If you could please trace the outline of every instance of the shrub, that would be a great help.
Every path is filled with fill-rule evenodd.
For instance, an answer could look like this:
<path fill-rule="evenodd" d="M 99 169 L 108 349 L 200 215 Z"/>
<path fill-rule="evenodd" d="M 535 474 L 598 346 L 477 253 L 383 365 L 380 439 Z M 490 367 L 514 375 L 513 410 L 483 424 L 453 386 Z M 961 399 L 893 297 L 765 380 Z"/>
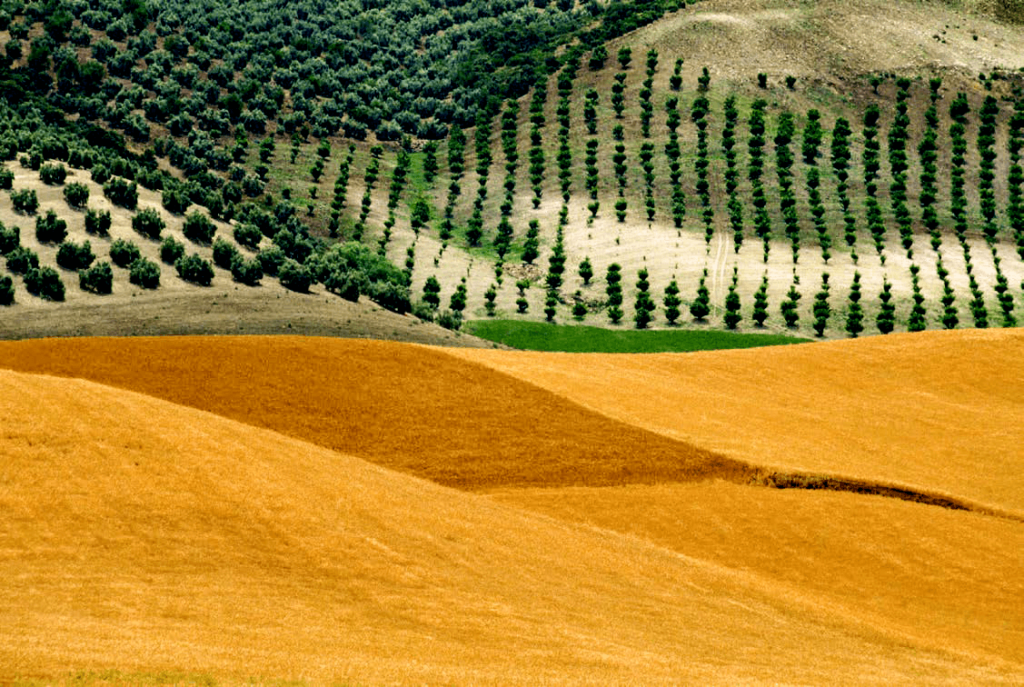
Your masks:
<path fill-rule="evenodd" d="M 88 268 L 95 260 L 95 256 L 92 251 L 89 240 L 80 245 L 69 241 L 64 241 L 60 246 L 57 253 L 56 260 L 58 265 L 66 269 L 73 270 L 80 270 Z"/>
<path fill-rule="evenodd" d="M 109 254 L 112 262 L 119 267 L 126 268 L 140 258 L 141 254 L 139 249 L 134 243 L 121 239 L 117 239 L 111 244 Z"/>
<path fill-rule="evenodd" d="M 86 206 L 89 198 L 89 190 L 87 186 L 78 182 L 72 182 L 64 187 L 63 194 L 68 205 L 74 208 L 82 208 Z"/>
<path fill-rule="evenodd" d="M 11 200 L 15 211 L 24 214 L 30 215 L 35 214 L 39 206 L 39 202 L 35 189 L 23 189 L 11 192 Z"/>
<path fill-rule="evenodd" d="M 231 266 L 232 275 L 235 281 L 251 286 L 258 286 L 263 276 L 263 270 L 259 258 L 245 259 L 241 254 L 236 254 Z"/>
<path fill-rule="evenodd" d="M 160 257 L 163 262 L 169 265 L 174 265 L 178 259 L 184 255 L 185 251 L 185 245 L 171 236 L 167 236 L 162 241 L 160 247 Z"/>
<path fill-rule="evenodd" d="M 463 317 L 461 312 L 447 310 L 438 314 L 436 321 L 437 324 L 447 329 L 454 331 L 460 329 Z"/>
<path fill-rule="evenodd" d="M 180 278 L 186 281 L 202 286 L 210 286 L 214 275 L 214 271 L 213 266 L 199 255 L 194 253 L 190 256 L 182 256 L 175 262 L 175 267 Z"/>
<path fill-rule="evenodd" d="M 97 211 L 90 209 L 86 211 L 85 220 L 85 229 L 87 233 L 104 236 L 108 235 L 111 226 L 112 220 L 110 212 L 105 210 Z"/>
<path fill-rule="evenodd" d="M 173 214 L 183 214 L 191 204 L 191 200 L 185 190 L 179 189 L 172 190 L 168 189 L 162 192 L 162 203 L 163 207 Z"/>
<path fill-rule="evenodd" d="M 216 265 L 224 269 L 230 270 L 234 259 L 239 255 L 236 247 L 228 241 L 218 238 L 213 242 L 213 260 Z"/>
<path fill-rule="evenodd" d="M 110 178 L 110 171 L 105 165 L 98 163 L 92 166 L 90 170 L 91 179 L 96 183 L 101 184 L 105 184 Z"/>
<path fill-rule="evenodd" d="M 39 267 L 39 259 L 37 254 L 25 247 L 18 247 L 7 254 L 6 265 L 8 270 L 16 274 L 24 275 L 30 270 Z"/>
<path fill-rule="evenodd" d="M 5 306 L 13 304 L 15 299 L 15 290 L 13 280 L 8 276 L 0 276 L 0 306 Z"/>
<path fill-rule="evenodd" d="M 6 255 L 20 246 L 20 228 L 16 226 L 7 228 L 0 222 L 0 255 Z"/>
<path fill-rule="evenodd" d="M 67 225 L 65 221 L 59 218 L 53 210 L 49 210 L 44 217 L 37 217 L 36 222 L 36 234 L 37 240 L 41 243 L 60 243 L 67 237 Z"/>
<path fill-rule="evenodd" d="M 32 294 L 47 300 L 60 302 L 65 300 L 65 288 L 60 276 L 54 269 L 45 266 L 40 268 L 32 268 L 25 274 L 25 281 L 26 289 Z"/>
<path fill-rule="evenodd" d="M 407 276 L 384 258 L 360 243 L 350 242 L 335 245 L 312 262 L 315 279 L 324 285 L 326 289 L 349 300 L 356 301 L 361 292 L 385 308 L 403 314 L 412 310 Z M 431 303 L 433 299 L 425 292 L 424 299 Z"/>
<path fill-rule="evenodd" d="M 0 169 L 0 189 L 5 190 L 9 190 L 13 188 L 14 173 L 7 169 Z"/>
<path fill-rule="evenodd" d="M 129 279 L 131 283 L 146 289 L 155 289 L 159 287 L 160 281 L 160 269 L 157 264 L 144 258 L 137 258 L 131 265 Z"/>
<path fill-rule="evenodd" d="M 308 268 L 294 260 L 290 259 L 286 259 L 280 267 L 278 271 L 278 276 L 281 284 L 286 288 L 301 293 L 307 293 L 312 282 L 312 276 Z"/>
<path fill-rule="evenodd" d="M 113 274 L 110 263 L 104 261 L 97 263 L 88 269 L 84 269 L 79 272 L 79 285 L 82 290 L 96 294 L 108 294 L 112 292 Z"/>
<path fill-rule="evenodd" d="M 67 170 L 61 163 L 49 163 L 41 166 L 39 172 L 41 181 L 48 185 L 59 185 L 64 183 L 67 175 Z"/>
<path fill-rule="evenodd" d="M 159 212 L 151 208 L 147 208 L 140 211 L 132 217 L 132 227 L 135 231 L 144 236 L 151 239 L 159 239 L 163 230 L 166 225 Z"/>
<path fill-rule="evenodd" d="M 137 184 L 115 176 L 103 185 L 104 194 L 112 203 L 130 210 L 135 210 L 138 202 L 138 195 Z"/>
<path fill-rule="evenodd" d="M 233 231 L 233 235 L 237 243 L 251 250 L 256 250 L 263 237 L 262 231 L 256 226 L 252 224 L 245 223 L 236 225 Z"/>
<path fill-rule="evenodd" d="M 264 274 L 271 276 L 277 276 L 281 266 L 287 258 L 283 250 L 277 245 L 272 245 L 259 251 L 256 257 L 259 262 Z"/>
<path fill-rule="evenodd" d="M 193 242 L 203 244 L 209 244 L 216 232 L 216 227 L 212 221 L 204 214 L 197 210 L 192 212 L 187 216 L 183 225 L 183 232 L 186 238 Z"/>

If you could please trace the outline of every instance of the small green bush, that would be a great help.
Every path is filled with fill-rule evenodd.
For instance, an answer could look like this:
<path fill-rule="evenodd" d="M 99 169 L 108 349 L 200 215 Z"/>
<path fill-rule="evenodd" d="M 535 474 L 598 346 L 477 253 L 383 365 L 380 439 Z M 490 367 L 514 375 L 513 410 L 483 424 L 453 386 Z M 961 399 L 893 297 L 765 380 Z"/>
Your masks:
<path fill-rule="evenodd" d="M 234 260 L 239 254 L 237 248 L 231 243 L 224 239 L 218 238 L 213 243 L 213 260 L 215 264 L 223 269 L 230 270 Z"/>
<path fill-rule="evenodd" d="M 212 221 L 204 214 L 198 211 L 194 211 L 187 216 L 183 225 L 183 232 L 186 238 L 193 242 L 203 244 L 209 244 L 216 232 L 216 227 Z"/>
<path fill-rule="evenodd" d="M 131 283 L 146 289 L 155 289 L 159 287 L 160 281 L 160 269 L 157 264 L 144 258 L 137 258 L 131 265 L 129 279 Z"/>
<path fill-rule="evenodd" d="M 183 214 L 191 204 L 191 200 L 186 192 L 180 189 L 165 189 L 162 194 L 162 201 L 163 207 L 173 214 Z"/>
<path fill-rule="evenodd" d="M 12 278 L 8 276 L 0 276 L 0 306 L 5 306 L 13 304 L 15 299 L 15 289 Z"/>
<path fill-rule="evenodd" d="M 73 182 L 64 186 L 63 195 L 68 205 L 74 208 L 82 208 L 87 205 L 90 193 L 88 187 L 84 184 L 77 182 Z"/>
<path fill-rule="evenodd" d="M 108 236 L 112 221 L 110 212 L 105 210 L 97 211 L 90 209 L 86 211 L 85 220 L 85 229 L 87 233 L 103 236 Z"/>
<path fill-rule="evenodd" d="M 37 254 L 25 247 L 19 246 L 7 254 L 6 263 L 7 269 L 13 273 L 21 275 L 25 274 L 30 270 L 39 267 L 39 259 Z"/>
<path fill-rule="evenodd" d="M 214 270 L 212 265 L 196 253 L 190 256 L 183 256 L 176 261 L 175 267 L 180 278 L 186 281 L 202 286 L 210 286 L 214 275 Z"/>
<path fill-rule="evenodd" d="M 61 163 L 48 163 L 41 166 L 39 172 L 41 181 L 48 185 L 59 185 L 63 184 L 67 176 L 67 170 Z"/>
<path fill-rule="evenodd" d="M 263 270 L 258 258 L 247 259 L 237 253 L 230 267 L 234 280 L 252 287 L 259 284 L 263 276 Z"/>
<path fill-rule="evenodd" d="M 95 261 L 95 256 L 92 251 L 89 240 L 80 245 L 70 241 L 65 241 L 59 247 L 56 258 L 58 265 L 66 269 L 78 271 L 88 268 Z"/>
<path fill-rule="evenodd" d="M 113 273 L 110 263 L 104 261 L 97 263 L 88 269 L 84 269 L 79 272 L 79 283 L 81 290 L 100 295 L 104 294 L 108 294 L 112 293 Z"/>
<path fill-rule="evenodd" d="M 67 222 L 59 218 L 53 210 L 49 210 L 45 216 L 36 218 L 36 234 L 37 240 L 41 243 L 60 243 L 67 237 Z"/>
<path fill-rule="evenodd" d="M 60 302 L 65 300 L 65 288 L 59 274 L 52 268 L 45 266 L 43 267 L 30 269 L 25 276 L 26 289 L 32 294 L 47 300 Z"/>
<path fill-rule="evenodd" d="M 281 284 L 286 288 L 301 293 L 308 293 L 312 280 L 312 276 L 308 268 L 294 260 L 290 259 L 286 259 L 280 267 L 278 271 L 278 276 Z"/>
<path fill-rule="evenodd" d="M 263 237 L 261 230 L 256 226 L 252 224 L 237 224 L 233 231 L 233 235 L 237 243 L 251 250 L 256 250 Z"/>
<path fill-rule="evenodd" d="M 167 236 L 162 241 L 160 247 L 160 256 L 162 261 L 169 265 L 174 265 L 178 259 L 182 257 L 185 253 L 186 248 L 184 244 L 177 240 L 172 236 Z"/>
<path fill-rule="evenodd" d="M 104 164 L 96 163 L 91 168 L 90 173 L 92 181 L 99 184 L 104 184 L 109 180 L 111 175 L 109 169 Z"/>
<path fill-rule="evenodd" d="M 159 212 L 151 208 L 147 208 L 140 211 L 132 217 L 132 227 L 135 231 L 144 236 L 151 239 L 159 239 L 163 230 L 166 226 L 164 221 Z"/>
<path fill-rule="evenodd" d="M 0 190 L 9 190 L 13 188 L 14 173 L 10 170 L 6 169 L 0 169 Z"/>
<path fill-rule="evenodd" d="M 103 185 L 104 194 L 113 204 L 131 210 L 135 210 L 138 202 L 138 195 L 137 184 L 115 176 Z"/>
<path fill-rule="evenodd" d="M 109 254 L 113 263 L 119 267 L 124 268 L 128 267 L 141 257 L 140 249 L 134 243 L 121 239 L 117 239 L 111 244 Z"/>
<path fill-rule="evenodd" d="M 256 257 L 260 264 L 264 274 L 275 277 L 277 276 L 281 266 L 287 258 L 283 250 L 278 245 L 272 245 L 259 251 Z"/>
<path fill-rule="evenodd" d="M 20 246 L 20 227 L 14 226 L 9 228 L 5 226 L 0 221 L 0 255 L 6 255 Z"/>
<path fill-rule="evenodd" d="M 39 205 L 38 197 L 34 189 L 24 189 L 11 192 L 11 198 L 13 206 L 16 212 L 29 215 L 35 214 L 38 209 Z"/>

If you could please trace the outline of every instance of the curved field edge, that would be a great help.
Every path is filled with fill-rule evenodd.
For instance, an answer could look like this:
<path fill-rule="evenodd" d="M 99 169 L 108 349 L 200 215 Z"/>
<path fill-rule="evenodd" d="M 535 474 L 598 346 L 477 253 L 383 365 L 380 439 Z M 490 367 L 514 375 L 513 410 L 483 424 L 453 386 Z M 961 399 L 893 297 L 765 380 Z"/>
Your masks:
<path fill-rule="evenodd" d="M 107 670 L 222 675 L 285 675 L 314 681 L 431 682 L 490 684 L 595 679 L 608 683 L 678 679 L 733 682 L 764 678 L 810 681 L 892 678 L 983 681 L 1020 674 L 1020 667 L 905 642 L 905 638 L 818 607 L 814 598 L 615 533 L 563 523 L 382 469 L 351 457 L 165 401 L 88 382 L 2 371 L 0 377 L 4 455 L 0 571 L 8 582 L 0 590 L 0 660 L 13 674 L 48 676 Z"/>
<path fill-rule="evenodd" d="M 755 474 L 748 466 L 694 446 L 619 422 L 487 367 L 448 356 L 443 349 L 389 342 L 286 337 L 187 337 L 82 339 L 0 342 L 0 368 L 88 379 L 204 410 L 350 454 L 448 486 L 474 490 L 511 486 L 601 485 L 690 481 L 712 477 L 745 482 Z"/>
<path fill-rule="evenodd" d="M 804 338 L 770 334 L 739 333 L 708 330 L 671 330 L 641 331 L 625 329 L 618 330 L 580 325 L 559 325 L 546 323 L 510 320 L 474 320 L 466 323 L 465 329 L 474 336 L 522 350 L 560 352 L 640 353 L 675 352 L 745 348 L 802 343 L 810 341 Z"/>
<path fill-rule="evenodd" d="M 485 364 L 546 389 L 617 420 L 702 447 L 773 472 L 828 476 L 961 499 L 998 511 L 1024 512 L 1024 480 L 1018 467 L 1024 444 L 1024 361 L 1019 354 L 1024 344 L 1024 330 L 928 332 L 799 346 L 647 356 L 481 351 L 475 353 L 452 351 L 450 355 Z"/>
<path fill-rule="evenodd" d="M 981 498 L 966 487 L 991 485 L 997 478 L 982 466 L 977 475 L 964 465 L 956 483 L 944 481 L 951 466 L 930 462 L 920 467 L 924 477 L 909 480 L 899 449 L 885 462 L 872 452 L 887 449 L 867 435 L 848 442 L 847 454 L 818 455 L 821 442 L 838 442 L 829 403 L 815 395 L 821 388 L 808 387 L 805 399 L 794 376 L 787 393 L 812 406 L 816 415 L 801 414 L 801 428 L 816 443 L 773 466 L 765 457 L 795 444 L 797 436 L 773 428 L 781 422 L 772 401 L 783 392 L 760 387 L 746 391 L 731 378 L 738 374 L 765 375 L 771 362 L 719 360 L 719 375 L 696 380 L 693 366 L 673 367 L 690 356 L 616 356 L 481 354 L 480 365 L 465 359 L 473 355 L 402 344 L 293 337 L 172 337 L 156 339 L 89 339 L 0 343 L 3 366 L 13 369 L 89 379 L 191 406 L 338 450 L 445 485 L 474 491 L 519 486 L 600 486 L 700 481 L 710 479 L 778 488 L 821 489 L 875 495 L 1017 519 L 1023 516 L 1013 503 Z M 716 434 L 716 415 L 735 425 L 769 424 L 773 431 L 754 437 L 739 451 L 717 445 L 737 434 L 729 427 Z M 849 400 L 868 394 L 870 417 L 890 413 L 869 388 L 843 387 Z M 726 391 L 732 404 L 698 405 L 707 390 Z M 916 424 L 911 417 L 900 427 L 913 438 L 927 433 L 934 423 Z M 970 445 L 974 461 L 994 460 L 983 453 L 991 444 Z M 896 391 L 889 403 L 898 406 L 903 393 L 920 395 L 926 392 L 910 387 Z M 759 393 L 769 397 L 737 410 L 744 393 L 757 398 Z M 706 430 L 692 439 L 680 436 L 679 428 Z M 826 394 L 834 395 L 837 382 L 825 380 Z M 614 394 L 601 395 L 604 382 L 614 384 Z M 588 377 L 581 385 L 564 387 L 581 374 Z M 825 369 L 823 361 L 808 361 L 811 370 Z M 948 432 L 959 433 L 956 415 Z M 846 354 L 831 349 L 839 364 Z M 660 421 L 676 422 L 666 431 Z M 774 357 L 765 349 L 755 357 Z M 687 404 L 695 407 L 679 419 Z"/>

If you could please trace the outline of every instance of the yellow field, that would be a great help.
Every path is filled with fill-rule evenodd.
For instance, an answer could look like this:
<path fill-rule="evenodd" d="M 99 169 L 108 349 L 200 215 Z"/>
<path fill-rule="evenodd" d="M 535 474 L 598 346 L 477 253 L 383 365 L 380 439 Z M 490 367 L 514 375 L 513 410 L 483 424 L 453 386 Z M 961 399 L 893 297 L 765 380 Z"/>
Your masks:
<path fill-rule="evenodd" d="M 188 675 L 227 681 L 295 679 L 308 682 L 501 684 L 718 682 L 851 683 L 1018 683 L 1024 680 L 1024 484 L 1019 467 L 1024 441 L 1024 338 L 1019 331 L 926 334 L 774 349 L 635 357 L 450 351 L 411 345 L 301 338 L 85 339 L 0 343 L 0 624 L 0 680 L 61 680 L 83 670 L 96 681 L 176 680 Z M 772 470 L 857 479 L 944 494 L 998 514 L 960 511 L 869 495 L 750 486 Z"/>

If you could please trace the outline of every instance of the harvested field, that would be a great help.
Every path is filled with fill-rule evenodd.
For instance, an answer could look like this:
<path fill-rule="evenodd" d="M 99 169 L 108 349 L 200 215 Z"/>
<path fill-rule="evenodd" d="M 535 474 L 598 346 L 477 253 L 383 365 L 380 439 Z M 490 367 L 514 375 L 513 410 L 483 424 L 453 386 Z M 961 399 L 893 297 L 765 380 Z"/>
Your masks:
<path fill-rule="evenodd" d="M 81 671 L 117 670 L 127 683 L 160 673 L 222 680 L 291 679 L 308 682 L 501 684 L 512 683 L 742 682 L 1009 683 L 1024 681 L 1023 486 L 1019 476 L 1024 391 L 1019 330 L 920 334 L 791 347 L 641 356 L 462 351 L 380 342 L 284 337 L 38 340 L 0 343 L 0 532 L 0 618 L 0 662 L 6 674 L 49 681 Z M 977 513 L 859 493 L 750 487 L 750 483 L 783 481 L 902 486 L 968 503 Z"/>
<path fill-rule="evenodd" d="M 0 572 L 7 582 L 0 591 L 0 660 L 8 675 L 43 677 L 114 666 L 130 672 L 181 670 L 234 680 L 255 674 L 321 681 L 343 679 L 376 682 L 534 683 L 544 681 L 742 681 L 770 675 L 786 681 L 956 679 L 975 681 L 1024 675 L 1020 667 L 925 647 L 817 606 L 811 598 L 767 584 L 756 576 L 688 558 L 634 538 L 567 524 L 386 471 L 347 456 L 166 402 L 90 383 L 5 372 L 0 375 L 4 455 Z"/>

